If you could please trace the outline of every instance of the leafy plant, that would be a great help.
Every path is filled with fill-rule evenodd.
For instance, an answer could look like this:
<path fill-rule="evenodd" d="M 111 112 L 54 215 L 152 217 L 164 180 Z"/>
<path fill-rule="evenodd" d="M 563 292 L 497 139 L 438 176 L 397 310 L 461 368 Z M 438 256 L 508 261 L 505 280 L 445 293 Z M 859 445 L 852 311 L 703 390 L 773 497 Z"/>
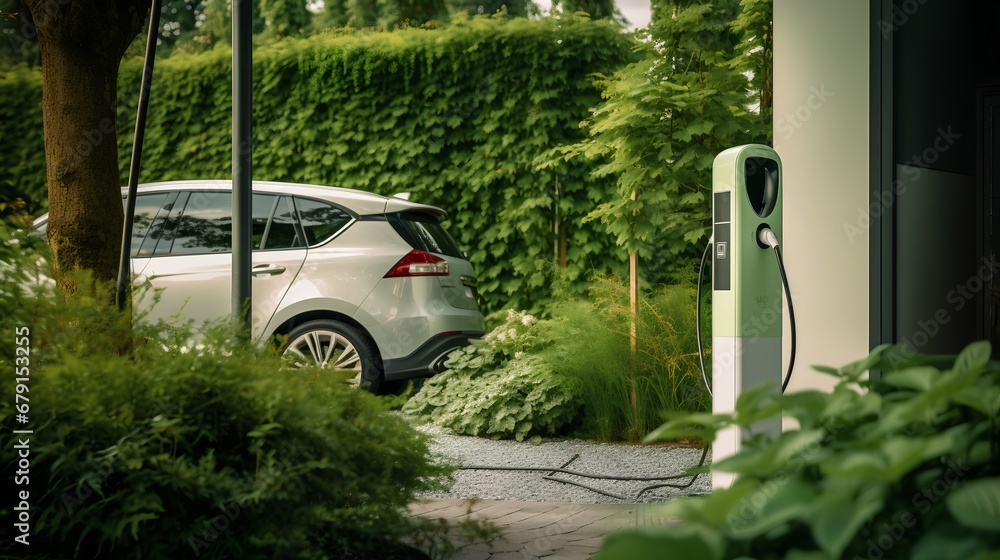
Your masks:
<path fill-rule="evenodd" d="M 420 391 L 407 402 L 402 411 L 428 417 L 436 423 L 462 434 L 522 440 L 533 435 L 553 434 L 572 420 L 578 409 L 576 387 L 572 380 L 561 375 L 529 353 L 549 343 L 537 335 L 533 326 L 537 322 L 533 316 L 511 310 L 506 321 L 494 329 L 481 341 L 473 341 L 470 346 L 454 351 L 446 364 L 449 370 L 426 381 Z"/>
<path fill-rule="evenodd" d="M 773 440 L 760 435 L 744 441 L 743 451 L 712 466 L 716 470 L 738 474 L 734 486 L 706 497 L 679 499 L 663 507 L 662 515 L 679 515 L 685 523 L 656 531 L 621 533 L 609 538 L 596 558 L 660 558 L 665 548 L 684 558 L 746 558 L 802 560 L 861 558 L 931 560 L 997 558 L 1000 548 L 1000 363 L 990 361 L 990 343 L 977 341 L 956 357 L 917 355 L 904 345 L 878 347 L 865 359 L 839 369 L 816 368 L 840 379 L 833 392 L 805 391 L 774 398 L 764 389 L 743 393 L 734 415 L 695 414 L 670 420 L 646 439 L 655 441 L 682 436 L 698 436 L 710 441 L 720 429 L 730 426 L 748 427 L 761 420 L 785 415 L 796 420 L 800 427 Z M 866 372 L 881 370 L 881 381 L 868 381 Z"/>
<path fill-rule="evenodd" d="M 553 341 L 537 329 L 532 327 L 538 322 L 537 318 L 527 312 L 508 309 L 504 321 L 495 327 L 480 340 L 471 339 L 470 344 L 451 353 L 445 365 L 450 369 L 467 370 L 488 370 L 492 367 L 497 367 L 514 358 L 519 358 L 522 354 L 548 346 Z"/>
<path fill-rule="evenodd" d="M 637 253 L 647 258 L 649 276 L 655 279 L 670 276 L 679 257 L 693 258 L 708 236 L 712 167 L 715 156 L 729 147 L 753 142 L 768 143 L 771 121 L 759 111 L 763 94 L 769 100 L 770 93 L 750 87 L 760 85 L 757 77 L 770 74 L 770 36 L 759 32 L 761 22 L 770 23 L 771 1 L 739 0 L 665 0 L 654 2 L 654 21 L 635 48 L 642 58 L 611 74 L 600 77 L 603 100 L 583 123 L 589 135 L 576 143 L 561 147 L 538 159 L 540 170 L 562 161 L 594 160 L 593 176 L 615 180 L 617 190 L 585 218 L 602 222 L 626 254 Z M 747 75 L 756 76 L 752 85 Z"/>
<path fill-rule="evenodd" d="M 551 308 L 552 318 L 539 326 L 545 337 L 556 341 L 540 352 L 539 357 L 556 371 L 575 381 L 579 387 L 582 411 L 575 426 L 576 434 L 599 439 L 639 441 L 662 422 L 661 413 L 706 410 L 708 398 L 698 366 L 695 330 L 695 287 L 693 282 L 659 287 L 646 293 L 640 302 L 636 323 L 637 342 L 635 353 L 631 352 L 629 340 L 630 311 L 627 285 L 615 277 L 596 275 L 591 278 L 590 298 L 562 301 Z M 707 320 L 703 325 L 705 332 L 711 332 Z"/>
<path fill-rule="evenodd" d="M 4 283 L 0 292 L 0 309 L 16 311 L 0 317 L 0 327 L 32 352 L 16 356 L 10 343 L 1 346 L 0 363 L 8 372 L 23 367 L 19 390 L 13 379 L 0 388 L 0 423 L 33 430 L 31 434 L 17 436 L 29 442 L 30 476 L 17 475 L 21 449 L 9 441 L 0 450 L 0 474 L 6 495 L 29 494 L 30 548 L 6 539 L 0 549 L 25 558 L 285 558 L 374 557 L 405 537 L 445 556 L 448 546 L 441 526 L 409 516 L 406 507 L 418 493 L 445 485 L 451 468 L 432 461 L 425 436 L 414 431 L 403 419 L 383 413 L 385 407 L 367 393 L 347 389 L 321 370 L 287 369 L 278 355 L 262 349 L 237 347 L 228 328 L 209 329 L 198 345 L 188 345 L 192 332 L 159 324 L 135 324 L 99 297 L 67 298 L 49 288 L 25 292 Z M 34 259 L 5 240 L 2 250 L 16 270 L 33 265 Z M 135 336 L 130 354 L 118 355 L 116 340 Z M 14 520 L 18 501 L 4 500 L 0 514 Z M 20 413 L 29 417 L 26 424 L 14 422 Z M 15 400 L 15 391 L 30 400 Z"/>
<path fill-rule="evenodd" d="M 694 331 L 695 291 L 693 284 L 661 287 L 644 298 L 637 320 L 638 343 L 636 354 L 629 347 L 628 289 L 618 278 L 597 275 L 592 278 L 589 299 L 566 299 L 550 308 L 551 319 L 539 321 L 524 312 L 507 311 L 506 319 L 483 339 L 452 353 L 447 364 L 449 371 L 429 379 L 403 410 L 421 415 L 463 434 L 523 438 L 533 434 L 548 434 L 564 428 L 584 437 L 613 441 L 638 441 L 661 423 L 663 410 L 676 412 L 705 410 L 708 400 L 697 363 L 697 345 Z"/>

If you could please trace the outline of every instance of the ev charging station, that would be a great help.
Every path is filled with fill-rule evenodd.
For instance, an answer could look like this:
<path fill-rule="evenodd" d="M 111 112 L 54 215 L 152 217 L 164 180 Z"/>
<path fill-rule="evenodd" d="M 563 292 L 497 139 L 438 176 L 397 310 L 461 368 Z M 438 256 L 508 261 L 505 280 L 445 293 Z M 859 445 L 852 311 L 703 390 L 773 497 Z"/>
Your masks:
<path fill-rule="evenodd" d="M 774 150 L 764 145 L 746 145 L 725 150 L 716 157 L 713 168 L 712 323 L 712 387 L 713 413 L 733 413 L 741 392 L 766 384 L 774 388 L 775 396 L 784 386 L 782 379 L 782 287 L 789 295 L 777 240 L 782 239 L 782 170 L 780 158 Z M 780 418 L 758 423 L 747 430 L 732 426 L 718 433 L 713 445 L 713 462 L 737 453 L 743 438 L 762 432 L 776 437 L 781 434 L 781 422 Z M 735 475 L 713 471 L 713 488 L 725 488 L 732 484 Z"/>

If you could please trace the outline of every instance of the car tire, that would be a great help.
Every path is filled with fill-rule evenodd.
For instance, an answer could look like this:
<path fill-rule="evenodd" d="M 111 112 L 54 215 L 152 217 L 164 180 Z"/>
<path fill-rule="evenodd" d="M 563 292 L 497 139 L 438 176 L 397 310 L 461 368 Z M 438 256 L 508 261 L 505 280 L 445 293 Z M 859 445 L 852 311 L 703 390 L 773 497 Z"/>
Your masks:
<path fill-rule="evenodd" d="M 312 320 L 296 327 L 289 332 L 282 353 L 300 363 L 317 364 L 321 367 L 329 367 L 347 370 L 358 370 L 358 386 L 375 394 L 381 394 L 385 386 L 383 366 L 381 358 L 370 338 L 358 329 L 343 322 L 332 320 Z"/>

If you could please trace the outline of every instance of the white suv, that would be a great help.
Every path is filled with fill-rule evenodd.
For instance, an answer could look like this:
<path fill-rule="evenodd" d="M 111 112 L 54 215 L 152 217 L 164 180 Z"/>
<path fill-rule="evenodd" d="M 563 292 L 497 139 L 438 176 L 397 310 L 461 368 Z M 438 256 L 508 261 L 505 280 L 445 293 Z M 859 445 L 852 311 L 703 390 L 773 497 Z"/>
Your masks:
<path fill-rule="evenodd" d="M 477 306 L 477 280 L 471 264 L 441 224 L 445 216 L 443 209 L 343 188 L 254 181 L 252 204 L 252 279 L 253 335 L 260 340 L 285 339 L 284 353 L 332 368 L 357 370 L 360 382 L 374 392 L 381 392 L 392 381 L 428 376 L 442 370 L 443 361 L 451 350 L 484 333 L 484 319 Z M 163 182 L 139 187 L 131 243 L 132 269 L 137 284 L 148 280 L 154 288 L 163 288 L 160 302 L 149 312 L 152 319 L 179 316 L 201 321 L 222 318 L 231 312 L 231 180 Z M 36 219 L 36 228 L 44 233 L 46 218 Z M 134 303 L 148 309 L 150 297 Z"/>

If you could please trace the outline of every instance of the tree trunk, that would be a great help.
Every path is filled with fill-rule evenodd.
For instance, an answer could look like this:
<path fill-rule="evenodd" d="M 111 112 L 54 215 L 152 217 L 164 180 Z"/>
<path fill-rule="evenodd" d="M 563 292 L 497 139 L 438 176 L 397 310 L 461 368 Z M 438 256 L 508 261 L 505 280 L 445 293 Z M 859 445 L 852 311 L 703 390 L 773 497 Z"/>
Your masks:
<path fill-rule="evenodd" d="M 42 100 L 47 183 L 49 202 L 48 240 L 52 249 L 57 284 L 71 295 L 77 291 L 75 272 L 79 269 L 90 270 L 97 281 L 113 281 L 117 275 L 123 220 L 116 127 L 118 69 L 124 51 L 141 29 L 150 5 L 132 0 L 101 0 L 85 1 L 29 0 L 28 4 L 37 28 L 42 63 L 43 89 Z"/>

